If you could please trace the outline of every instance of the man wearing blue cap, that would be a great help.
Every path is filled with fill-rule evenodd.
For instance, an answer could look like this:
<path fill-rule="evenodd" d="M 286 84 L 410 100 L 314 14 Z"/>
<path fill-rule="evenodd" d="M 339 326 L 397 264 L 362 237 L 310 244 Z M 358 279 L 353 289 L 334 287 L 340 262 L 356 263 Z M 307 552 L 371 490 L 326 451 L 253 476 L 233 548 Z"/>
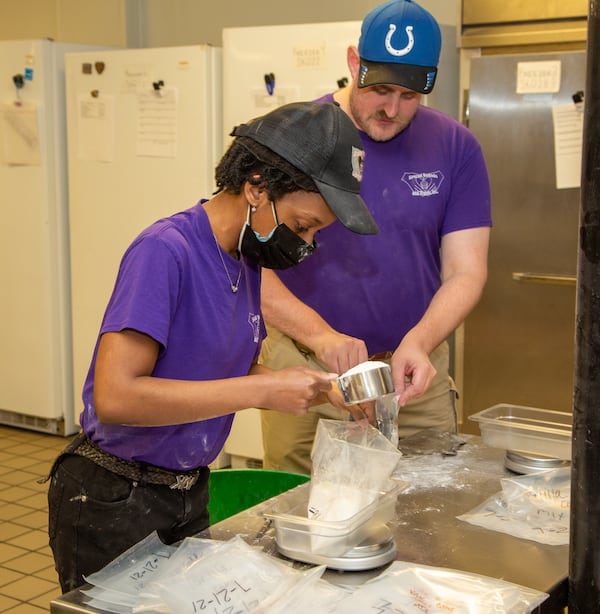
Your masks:
<path fill-rule="evenodd" d="M 448 336 L 460 325 L 479 300 L 487 275 L 487 253 L 491 220 L 489 180 L 481 148 L 470 131 L 449 116 L 420 104 L 422 97 L 434 88 L 441 45 L 441 31 L 433 15 L 411 0 L 390 0 L 371 11 L 363 21 L 358 47 L 349 47 L 347 59 L 353 82 L 321 101 L 336 101 L 358 126 L 365 153 L 361 194 L 381 232 L 374 236 L 349 236 L 337 222 L 318 234 L 318 254 L 294 269 L 263 275 L 263 311 L 270 330 L 261 358 L 265 365 L 278 367 L 302 364 L 342 373 L 366 359 L 389 359 L 399 402 L 399 434 L 401 439 L 427 427 L 456 432 L 453 385 L 449 375 Z M 320 405 L 301 419 L 263 410 L 262 423 L 266 467 L 310 473 L 310 453 L 317 422 L 320 417 L 344 419 L 349 415 L 330 405 Z"/>

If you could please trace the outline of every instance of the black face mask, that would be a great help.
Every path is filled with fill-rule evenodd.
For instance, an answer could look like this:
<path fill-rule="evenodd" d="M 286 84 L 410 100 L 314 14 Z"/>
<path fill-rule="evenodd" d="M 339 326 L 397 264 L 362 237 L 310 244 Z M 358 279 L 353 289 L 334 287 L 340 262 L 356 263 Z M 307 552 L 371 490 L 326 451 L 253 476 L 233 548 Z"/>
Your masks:
<path fill-rule="evenodd" d="M 262 267 L 282 270 L 297 265 L 316 250 L 316 243 L 309 244 L 284 224 L 279 223 L 273 202 L 271 204 L 274 218 L 277 225 L 266 238 L 259 235 L 251 228 L 250 209 L 249 205 L 247 219 L 241 235 L 238 249 L 242 255 L 253 260 Z"/>

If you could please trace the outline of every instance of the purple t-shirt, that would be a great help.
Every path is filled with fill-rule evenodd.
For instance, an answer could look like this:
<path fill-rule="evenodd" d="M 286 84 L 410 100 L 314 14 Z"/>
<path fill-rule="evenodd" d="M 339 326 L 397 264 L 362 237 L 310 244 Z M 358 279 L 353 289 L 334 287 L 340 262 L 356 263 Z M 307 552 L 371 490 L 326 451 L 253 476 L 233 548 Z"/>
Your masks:
<path fill-rule="evenodd" d="M 384 143 L 375 142 L 364 133 L 360 132 L 365 152 L 365 161 L 361 193 L 380 229 L 379 235 L 367 236 L 351 233 L 337 221 L 317 234 L 317 249 L 313 255 L 297 267 L 279 272 L 280 277 L 291 291 L 320 314 L 335 329 L 365 341 L 370 354 L 394 350 L 408 331 L 419 321 L 440 285 L 440 246 L 442 236 L 454 231 L 491 225 L 490 189 L 488 175 L 480 146 L 468 129 L 448 116 L 436 110 L 421 105 L 411 124 L 392 140 Z M 321 101 L 333 101 L 331 94 Z"/>
<path fill-rule="evenodd" d="M 148 335 L 160 344 L 158 359 L 152 375 L 156 377 L 186 380 L 210 380 L 247 375 L 250 366 L 257 357 L 265 332 L 260 307 L 260 269 L 247 260 L 237 261 L 217 247 L 206 213 L 200 201 L 195 207 L 158 221 L 140 234 L 124 254 L 114 289 L 105 313 L 100 333 L 133 329 Z M 100 424 L 95 412 L 93 397 L 93 376 L 97 351 L 97 344 L 83 391 L 84 409 L 80 416 L 81 425 L 88 436 L 105 450 L 127 460 L 143 461 L 173 470 L 186 470 L 208 465 L 219 453 L 230 431 L 234 414 L 176 426 L 149 427 Z M 235 282 L 241 269 L 241 279 L 237 294 L 232 291 L 222 262 L 228 267 L 231 280 Z M 161 410 L 168 416 L 169 406 Z"/>

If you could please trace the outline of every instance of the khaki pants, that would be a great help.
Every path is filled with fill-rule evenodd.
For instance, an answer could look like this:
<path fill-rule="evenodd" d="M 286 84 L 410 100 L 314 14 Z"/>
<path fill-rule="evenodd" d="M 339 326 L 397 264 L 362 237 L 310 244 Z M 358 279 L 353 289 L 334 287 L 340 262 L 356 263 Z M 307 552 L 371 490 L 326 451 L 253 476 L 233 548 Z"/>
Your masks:
<path fill-rule="evenodd" d="M 264 451 L 263 466 L 267 468 L 306 474 L 311 474 L 311 461 L 310 456 L 319 418 L 346 420 L 350 418 L 349 411 L 339 410 L 330 404 L 324 404 L 311 408 L 305 416 L 300 417 L 276 411 L 261 410 L 261 420 Z M 455 433 L 457 429 L 455 406 L 456 389 L 448 373 L 449 365 L 449 347 L 445 341 L 433 351 L 430 358 L 437 372 L 433 383 L 423 396 L 400 409 L 398 418 L 400 438 L 406 437 L 426 428 L 434 428 Z M 268 326 L 268 335 L 263 344 L 260 359 L 261 363 L 273 369 L 279 369 L 292 366 L 304 366 L 320 370 L 324 370 L 313 354 L 300 351 L 293 341 L 276 329 Z"/>

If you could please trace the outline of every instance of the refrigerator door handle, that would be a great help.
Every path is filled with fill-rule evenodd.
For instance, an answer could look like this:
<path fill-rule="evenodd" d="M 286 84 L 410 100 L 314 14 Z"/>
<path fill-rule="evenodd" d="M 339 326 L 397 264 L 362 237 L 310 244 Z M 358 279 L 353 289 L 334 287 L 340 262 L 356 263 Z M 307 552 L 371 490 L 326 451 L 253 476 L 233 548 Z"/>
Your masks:
<path fill-rule="evenodd" d="M 464 89 L 463 92 L 463 102 L 461 122 L 464 125 L 469 129 L 470 121 L 470 93 L 468 89 Z"/>
<path fill-rule="evenodd" d="M 512 272 L 512 279 L 517 282 L 538 283 L 560 285 L 576 285 L 576 276 L 553 274 L 548 274 L 525 272 Z"/>

